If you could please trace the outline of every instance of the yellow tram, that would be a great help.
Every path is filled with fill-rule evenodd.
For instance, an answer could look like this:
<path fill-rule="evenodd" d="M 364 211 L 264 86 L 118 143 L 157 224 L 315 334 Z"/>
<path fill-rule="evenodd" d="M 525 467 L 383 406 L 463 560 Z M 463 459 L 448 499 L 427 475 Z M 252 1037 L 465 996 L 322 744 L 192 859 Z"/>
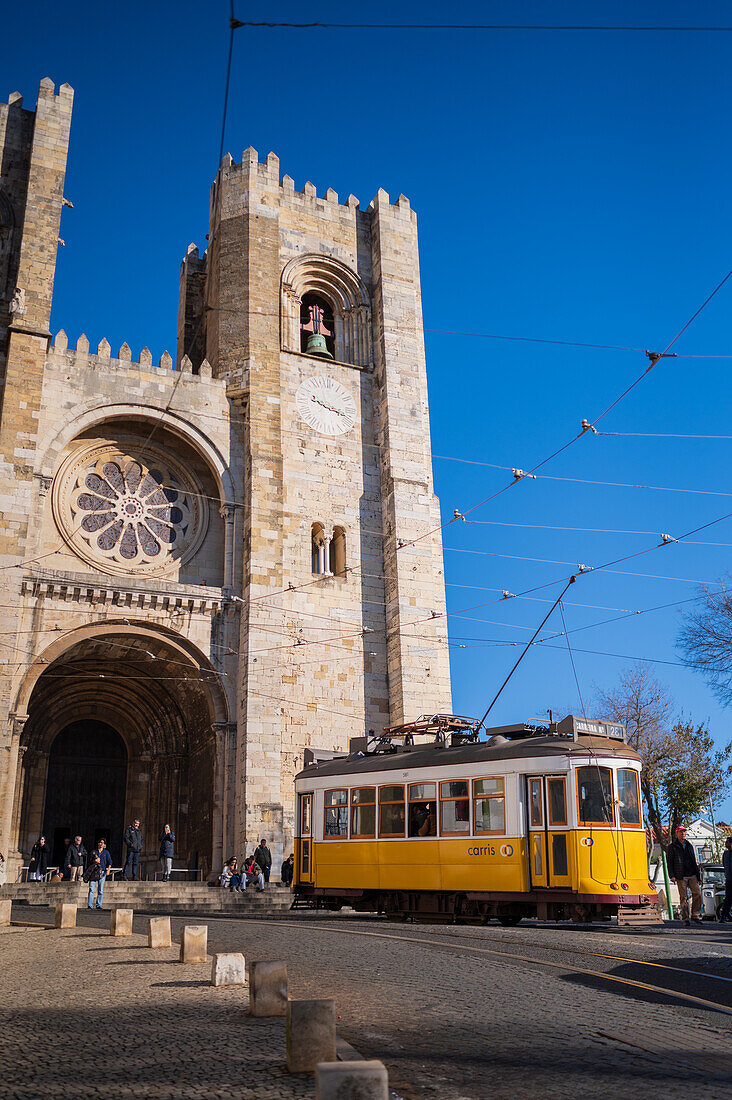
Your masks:
<path fill-rule="evenodd" d="M 451 715 L 433 715 L 385 731 L 381 738 L 362 739 L 351 754 L 311 762 L 296 776 L 297 810 L 295 881 L 295 906 L 334 909 L 342 907 L 429 919 L 452 918 L 516 923 L 523 917 L 586 921 L 623 913 L 637 917 L 657 911 L 657 895 L 649 879 L 640 794 L 640 757 L 626 742 L 624 726 L 571 716 L 545 727 L 521 725 L 486 730 L 487 739 L 479 740 L 477 722 Z M 420 736 L 433 738 L 427 746 L 417 743 Z"/>

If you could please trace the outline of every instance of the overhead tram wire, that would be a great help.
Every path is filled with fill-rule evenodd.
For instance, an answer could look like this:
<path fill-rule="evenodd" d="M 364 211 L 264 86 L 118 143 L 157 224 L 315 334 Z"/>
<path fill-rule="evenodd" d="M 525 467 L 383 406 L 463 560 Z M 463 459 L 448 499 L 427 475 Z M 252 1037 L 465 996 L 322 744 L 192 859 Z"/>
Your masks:
<path fill-rule="evenodd" d="M 659 532 L 653 530 L 603 529 L 533 523 L 521 523 L 506 521 L 476 520 L 470 520 L 466 523 L 533 530 L 540 530 L 563 531 L 577 533 L 589 533 L 638 536 L 643 535 L 654 535 Z M 727 547 L 732 545 L 725 543 L 699 542 L 691 542 L 690 545 L 711 546 L 720 546 Z"/>
<path fill-rule="evenodd" d="M 563 476 L 542 474 L 535 475 L 530 471 L 526 471 L 519 480 L 527 476 L 537 480 L 550 480 L 568 483 L 607 487 L 699 495 L 706 495 L 732 497 L 732 492 L 651 485 L 647 485 L 640 483 L 620 483 Z M 513 469 L 508 466 L 456 457 L 433 454 L 433 458 L 506 471 Z M 486 522 L 466 519 L 472 509 L 464 513 L 467 523 Z M 574 439 L 582 438 L 586 431 L 584 431 Z M 511 483 L 505 488 L 509 488 L 518 481 Z M 606 434 L 597 432 L 598 435 Z"/>
<path fill-rule="evenodd" d="M 661 357 L 667 354 L 668 350 L 672 345 L 687 328 L 726 281 L 732 273 L 731 271 L 700 307 L 692 317 L 680 331 L 665 351 L 653 359 L 650 365 L 643 374 L 600 415 L 594 423 L 596 423 L 604 416 L 642 379 Z M 231 62 L 231 57 L 233 45 L 233 32 L 237 26 L 245 24 L 238 24 L 233 17 L 233 0 L 232 5 L 231 29 L 229 53 L 229 63 L 227 66 L 227 76 L 222 124 L 222 151 L 223 149 L 223 137 L 225 125 L 229 86 Z M 291 586 L 280 593 L 265 593 L 248 601 L 252 602 L 272 597 L 276 595 L 302 588 L 308 587 L 314 583 L 318 583 L 318 579 L 296 586 Z M 451 520 L 447 523 L 433 529 L 416 538 L 405 543 L 396 549 L 402 549 L 408 546 L 412 546 L 417 542 L 441 530 L 455 520 Z M 545 459 L 533 469 L 537 469 L 545 464 L 562 451 L 572 444 L 575 440 L 574 438 Z M 348 570 L 345 572 L 360 572 L 369 561 L 381 560 L 381 555 L 377 558 L 370 559 L 357 567 Z M 167 411 L 171 404 L 180 378 L 178 378 L 165 411 Z M 417 620 L 417 622 L 426 621 L 430 618 L 441 617 L 433 615 L 423 620 Z M 158 425 L 156 424 L 149 437 L 151 439 Z M 20 564 L 29 564 L 30 562 L 40 560 L 36 558 Z M 473 511 L 482 505 L 477 505 L 469 511 Z M 541 588 L 547 586 L 537 586 Z M 159 420 L 162 421 L 162 415 Z M 499 490 L 500 493 L 505 490 Z M 513 481 L 511 484 L 517 483 Z M 584 430 L 583 432 L 579 434 L 584 434 Z"/>
<path fill-rule="evenodd" d="M 535 472 L 587 434 L 640 383 L 660 360 L 669 356 L 670 350 L 682 335 L 707 306 L 732 275 L 730 269 L 672 339 L 660 353 L 645 352 L 649 359 L 649 365 L 640 375 L 591 422 L 585 422 L 580 432 L 527 471 L 516 470 L 512 481 L 463 513 L 458 513 L 451 519 L 398 546 L 397 551 L 413 546 L 424 539 L 444 530 L 459 518 L 465 520 L 468 515 L 497 497 L 527 476 L 535 477 Z M 250 598 L 251 603 L 273 598 L 285 592 L 309 587 L 317 583 L 317 579 L 287 589 L 258 595 Z M 359 572 L 368 564 L 374 561 L 383 560 L 383 555 L 379 555 L 348 569 L 346 573 Z"/>
<path fill-rule="evenodd" d="M 490 712 L 520 664 L 528 652 L 536 637 L 555 609 L 570 586 L 575 583 L 577 577 L 573 575 L 569 579 L 561 593 L 557 598 L 536 630 L 532 638 L 527 644 L 491 701 L 488 707 L 476 728 L 478 732 L 484 724 Z"/>
<path fill-rule="evenodd" d="M 598 431 L 597 435 L 608 437 L 636 438 L 671 439 L 718 440 L 732 440 L 732 435 L 717 435 L 672 433 L 618 432 Z"/>
<path fill-rule="evenodd" d="M 567 631 L 562 599 L 559 599 L 559 607 L 567 648 L 580 703 L 583 716 L 586 720 L 586 711 L 582 693 L 577 673 L 569 637 L 569 632 Z"/>
<path fill-rule="evenodd" d="M 397 552 L 410 547 L 442 531 L 459 519 L 463 519 L 528 476 L 534 476 L 534 471 L 541 468 L 554 458 L 567 449 L 586 434 L 639 384 L 661 359 L 668 356 L 670 349 L 695 320 L 732 275 L 731 269 L 692 315 L 661 353 L 647 353 L 650 360 L 649 366 L 608 406 L 590 423 L 577 434 L 538 463 L 528 471 L 516 470 L 514 480 L 496 491 L 464 512 L 457 512 L 453 518 L 428 530 L 422 534 L 397 546 Z M 265 592 L 249 598 L 250 604 L 277 597 L 287 592 L 310 587 L 319 582 L 317 578 L 295 586 L 270 592 Z M 347 574 L 361 572 L 365 566 L 375 561 L 383 560 L 383 554 L 367 559 L 358 566 L 350 567 L 346 570 Z"/>
<path fill-rule="evenodd" d="M 718 25 L 609 25 L 547 24 L 481 24 L 429 23 L 342 23 L 318 21 L 300 22 L 270 21 L 241 21 L 232 19 L 233 30 L 245 27 L 259 29 L 319 30 L 324 29 L 351 30 L 368 30 L 463 31 L 531 31 L 554 32 L 637 32 L 646 33 L 650 32 L 679 33 L 687 32 L 722 33 L 732 31 L 732 26 Z"/>
<path fill-rule="evenodd" d="M 232 63 L 234 39 L 237 22 L 234 17 L 234 0 L 230 0 L 230 28 L 228 52 L 224 96 L 218 165 L 220 166 L 223 158 L 230 83 Z"/>

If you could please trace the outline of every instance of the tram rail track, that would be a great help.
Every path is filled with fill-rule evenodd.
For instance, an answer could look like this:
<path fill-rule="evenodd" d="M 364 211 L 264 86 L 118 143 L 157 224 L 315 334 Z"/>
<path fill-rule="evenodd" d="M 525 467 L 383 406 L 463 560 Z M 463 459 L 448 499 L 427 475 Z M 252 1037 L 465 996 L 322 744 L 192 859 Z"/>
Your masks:
<path fill-rule="evenodd" d="M 468 943 L 466 937 L 454 937 L 450 940 L 437 938 L 434 934 L 421 938 L 417 936 L 353 928 L 328 926 L 314 923 L 308 926 L 322 933 L 357 936 L 407 943 L 413 946 L 430 946 L 442 950 L 507 959 L 519 963 L 572 973 L 682 1002 L 690 1006 L 732 1017 L 732 1006 L 664 986 L 587 967 L 578 966 L 570 962 L 561 962 L 520 953 L 514 950 L 505 950 Z M 731 983 L 731 977 L 678 967 L 668 964 L 591 951 L 579 948 L 565 948 L 532 944 L 530 949 L 563 954 L 580 954 L 641 967 L 647 966 L 700 979 Z M 267 926 L 291 927 L 301 922 L 269 920 Z M 490 942 L 514 946 L 512 941 L 491 937 Z M 239 924 L 261 924 L 253 919 L 235 918 Z M 218 921 L 227 918 L 213 918 Z"/>

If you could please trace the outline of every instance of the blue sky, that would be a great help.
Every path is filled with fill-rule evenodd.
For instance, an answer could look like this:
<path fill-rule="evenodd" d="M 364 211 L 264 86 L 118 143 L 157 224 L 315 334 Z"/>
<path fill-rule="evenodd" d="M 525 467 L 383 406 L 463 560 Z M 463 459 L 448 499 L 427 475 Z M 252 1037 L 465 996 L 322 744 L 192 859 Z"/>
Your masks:
<path fill-rule="evenodd" d="M 241 30 L 237 31 L 225 147 L 237 160 L 248 145 L 280 155 L 282 172 L 368 203 L 379 187 L 408 195 L 418 213 L 434 454 L 435 480 L 445 519 L 476 504 L 507 482 L 507 472 L 454 459 L 528 469 L 577 432 L 582 417 L 594 418 L 648 363 L 642 353 L 448 335 L 443 330 L 661 349 L 730 268 L 729 34 Z M 113 344 L 175 351 L 178 266 L 189 240 L 205 246 L 209 190 L 218 156 L 228 33 L 227 3 L 131 3 L 122 6 L 85 3 L 20 5 L 0 51 L 4 98 L 17 87 L 32 108 L 41 76 L 72 84 L 76 97 L 66 192 L 75 207 L 64 212 L 52 327 Z M 658 532 L 677 534 L 732 511 L 731 441 L 610 436 L 585 437 L 541 471 L 553 477 L 692 490 L 675 492 L 542 479 L 524 481 L 444 531 L 455 710 L 480 715 L 516 657 L 550 605 L 522 599 L 490 604 L 503 588 L 515 593 L 566 576 L 578 563 L 597 564 L 655 544 Z M 683 600 L 730 568 L 732 520 L 699 535 L 707 545 L 670 545 L 626 564 L 581 578 L 567 597 L 566 618 L 572 637 L 580 685 L 587 700 L 636 658 L 647 658 L 688 717 L 707 721 L 720 743 L 731 738 L 730 713 L 719 707 L 701 677 L 681 667 L 674 645 Z M 288 0 L 237 2 L 236 15 L 249 19 L 393 22 L 662 23 L 732 24 L 719 3 L 595 3 L 582 3 L 464 2 L 452 9 L 430 2 L 298 5 Z M 601 424 L 606 432 L 731 435 L 728 377 L 732 359 L 665 359 Z M 497 724 L 580 707 L 567 653 L 561 639 L 528 655 L 491 714 Z M 731 280 L 674 348 L 681 354 L 730 355 Z M 617 609 L 640 610 L 669 602 L 670 608 L 604 625 Z M 556 583 L 536 595 L 552 601 L 562 588 Z"/>

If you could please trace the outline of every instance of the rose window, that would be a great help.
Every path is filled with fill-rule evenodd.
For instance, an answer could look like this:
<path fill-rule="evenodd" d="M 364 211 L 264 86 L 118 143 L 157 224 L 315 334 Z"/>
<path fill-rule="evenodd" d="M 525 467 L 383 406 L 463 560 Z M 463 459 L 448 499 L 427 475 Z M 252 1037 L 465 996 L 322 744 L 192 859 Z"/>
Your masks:
<path fill-rule="evenodd" d="M 65 535 L 82 557 L 97 564 L 104 560 L 106 569 L 113 572 L 164 571 L 191 554 L 200 542 L 206 506 L 199 488 L 194 489 L 191 475 L 168 457 L 149 447 L 136 453 L 134 446 L 124 452 L 107 444 L 66 462 L 54 484 L 54 507 Z"/>

